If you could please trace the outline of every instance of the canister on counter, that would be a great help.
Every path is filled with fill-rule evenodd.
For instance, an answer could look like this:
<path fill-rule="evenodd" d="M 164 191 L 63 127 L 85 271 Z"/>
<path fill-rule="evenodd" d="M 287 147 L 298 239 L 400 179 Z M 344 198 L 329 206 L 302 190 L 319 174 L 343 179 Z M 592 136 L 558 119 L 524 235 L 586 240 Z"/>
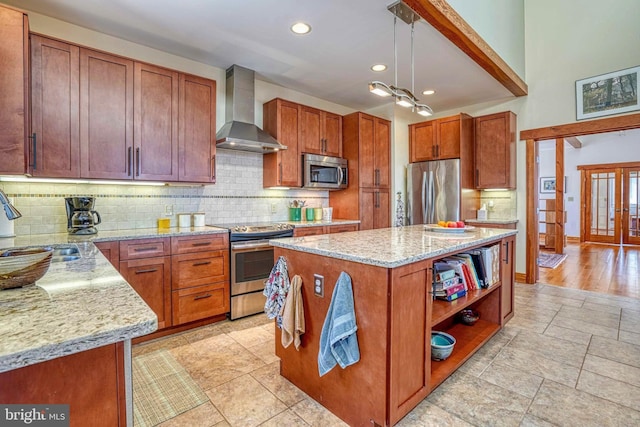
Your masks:
<path fill-rule="evenodd" d="M 191 214 L 189 213 L 179 213 L 178 215 L 177 213 L 178 221 L 178 226 L 181 228 L 187 228 L 191 227 Z"/>
<path fill-rule="evenodd" d="M 193 213 L 193 226 L 196 227 L 204 227 L 205 225 L 205 213 L 203 212 L 196 212 L 198 213 Z"/>

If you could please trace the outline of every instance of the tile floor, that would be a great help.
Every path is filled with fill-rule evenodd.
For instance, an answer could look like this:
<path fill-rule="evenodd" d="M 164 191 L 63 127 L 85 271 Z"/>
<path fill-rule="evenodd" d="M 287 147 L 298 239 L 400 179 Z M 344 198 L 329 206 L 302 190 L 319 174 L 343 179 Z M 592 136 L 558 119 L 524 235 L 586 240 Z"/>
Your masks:
<path fill-rule="evenodd" d="M 622 426 L 640 425 L 640 300 L 540 284 L 530 285 L 516 284 L 516 315 L 508 324 L 457 371 L 396 425 L 403 426 Z M 340 426 L 345 424 L 278 374 L 278 360 L 274 353 L 274 325 L 260 315 L 233 322 L 227 321 L 135 346 L 134 356 L 161 349 L 168 349 L 209 397 L 209 401 L 166 422 L 160 426 Z"/>

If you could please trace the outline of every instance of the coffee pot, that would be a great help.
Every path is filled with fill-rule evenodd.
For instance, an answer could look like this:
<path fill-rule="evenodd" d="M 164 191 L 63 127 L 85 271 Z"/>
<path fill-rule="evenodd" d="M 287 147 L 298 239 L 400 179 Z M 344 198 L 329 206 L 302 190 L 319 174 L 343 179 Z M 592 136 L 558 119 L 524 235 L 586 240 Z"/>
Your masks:
<path fill-rule="evenodd" d="M 101 217 L 94 209 L 95 198 L 86 196 L 65 197 L 68 226 L 68 232 L 71 234 L 95 234 L 98 232 L 94 225 L 101 224 Z"/>

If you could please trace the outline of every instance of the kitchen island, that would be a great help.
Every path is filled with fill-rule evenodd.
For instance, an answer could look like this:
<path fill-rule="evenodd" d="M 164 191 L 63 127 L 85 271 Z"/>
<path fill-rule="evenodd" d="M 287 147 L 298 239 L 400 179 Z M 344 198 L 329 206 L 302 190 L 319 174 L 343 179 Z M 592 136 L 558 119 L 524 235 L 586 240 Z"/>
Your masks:
<path fill-rule="evenodd" d="M 281 374 L 350 425 L 394 425 L 450 375 L 497 332 L 513 314 L 514 247 L 516 231 L 480 228 L 459 232 L 429 232 L 421 225 L 407 227 L 380 229 L 338 234 L 273 240 L 274 255 L 286 257 L 289 276 L 301 275 L 303 283 L 303 300 L 306 328 L 299 351 L 292 346 L 285 349 L 280 343 L 280 330 L 276 328 L 276 353 L 281 360 Z M 478 247 L 500 245 L 500 280 L 487 289 L 475 290 L 453 302 L 432 300 L 432 262 L 449 255 Z M 344 369 L 337 366 L 320 378 L 318 371 L 318 356 L 320 335 L 336 281 L 342 271 L 348 273 L 352 280 L 360 361 Z M 444 361 L 432 361 L 430 355 L 430 336 L 432 330 L 446 331 L 458 340 L 451 356 Z M 464 308 L 472 308 L 480 314 L 480 320 L 473 326 L 462 325 L 458 320 L 457 313 Z M 320 295 L 314 293 L 314 275 L 323 276 L 324 288 Z"/>
<path fill-rule="evenodd" d="M 52 263 L 48 271 L 35 285 L 0 291 L 0 402 L 26 404 L 70 404 L 70 426 L 117 426 L 132 425 L 133 419 L 131 370 L 131 339 L 155 331 L 157 327 L 157 318 L 155 314 L 91 242 L 79 240 L 76 244 L 82 257 L 73 261 Z M 49 244 L 63 242 L 50 236 L 43 239 Z M 29 244 L 34 244 L 39 238 L 30 238 Z M 23 238 L 12 243 L 25 243 Z"/>

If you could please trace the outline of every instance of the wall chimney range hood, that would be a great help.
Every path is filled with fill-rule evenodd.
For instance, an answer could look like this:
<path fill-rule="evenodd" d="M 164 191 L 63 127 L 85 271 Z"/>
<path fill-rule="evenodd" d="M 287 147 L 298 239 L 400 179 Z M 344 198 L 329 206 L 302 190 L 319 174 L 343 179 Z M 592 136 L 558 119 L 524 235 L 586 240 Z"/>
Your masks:
<path fill-rule="evenodd" d="M 254 125 L 255 71 L 233 64 L 226 72 L 226 89 L 225 116 L 227 121 L 221 129 L 216 133 L 216 147 L 221 148 L 264 153 L 264 154 L 288 149 L 266 132 Z"/>

